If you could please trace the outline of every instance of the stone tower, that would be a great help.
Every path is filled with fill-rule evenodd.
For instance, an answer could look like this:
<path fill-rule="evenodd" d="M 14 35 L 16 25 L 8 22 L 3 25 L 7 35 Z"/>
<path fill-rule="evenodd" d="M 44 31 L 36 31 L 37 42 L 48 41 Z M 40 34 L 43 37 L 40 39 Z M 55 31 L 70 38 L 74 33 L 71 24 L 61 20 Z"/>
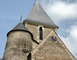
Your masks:
<path fill-rule="evenodd" d="M 27 27 L 26 29 L 22 22 L 20 22 L 15 28 L 14 27 L 12 31 L 11 29 L 10 33 L 9 31 L 7 35 L 8 39 L 7 37 L 7 42 L 4 55 L 3 60 L 27 60 L 27 57 L 30 52 L 31 52 L 32 48 L 32 34 L 28 31 Z"/>
<path fill-rule="evenodd" d="M 35 2 L 31 11 L 29 15 L 24 21 L 23 24 L 20 20 L 20 22 L 14 29 L 9 32 L 8 31 L 7 37 L 8 37 L 5 51 L 4 55 L 3 60 L 75 60 L 75 58 L 70 52 L 64 44 L 59 37 L 57 33 L 57 29 L 59 28 L 50 18 L 46 13 L 37 0 L 35 0 Z"/>
<path fill-rule="evenodd" d="M 26 27 L 28 28 L 29 30 L 33 34 L 34 38 L 39 44 L 43 39 L 45 39 L 46 36 L 51 32 L 51 30 L 54 30 L 57 33 L 58 26 L 54 24 L 54 22 L 50 19 L 50 17 L 46 14 L 46 12 L 45 12 L 37 0 L 35 1 L 34 5 L 29 15 L 26 20 L 24 20 L 24 23 Z M 40 35 L 42 35 L 40 36 Z M 41 37 L 41 36 L 43 36 Z"/>

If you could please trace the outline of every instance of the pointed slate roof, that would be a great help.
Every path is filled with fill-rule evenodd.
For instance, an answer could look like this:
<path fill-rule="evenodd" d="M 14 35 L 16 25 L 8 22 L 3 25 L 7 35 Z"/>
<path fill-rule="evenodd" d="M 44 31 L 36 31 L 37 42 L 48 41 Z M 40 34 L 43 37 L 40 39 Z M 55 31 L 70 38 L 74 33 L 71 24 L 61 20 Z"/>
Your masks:
<path fill-rule="evenodd" d="M 32 22 L 41 24 L 48 25 L 53 27 L 57 27 L 58 29 L 58 26 L 54 24 L 54 23 L 46 13 L 37 0 L 35 0 L 35 2 L 31 11 L 29 15 L 25 21 L 26 22 Z"/>
<path fill-rule="evenodd" d="M 22 22 L 20 22 L 17 26 L 12 29 L 15 30 L 21 30 L 28 31 L 28 29 L 24 26 Z"/>
<path fill-rule="evenodd" d="M 8 35 L 8 34 L 13 31 L 24 31 L 29 32 L 27 28 L 25 27 L 21 21 L 20 20 L 20 24 L 19 22 L 10 32 L 8 32 L 7 37 Z"/>

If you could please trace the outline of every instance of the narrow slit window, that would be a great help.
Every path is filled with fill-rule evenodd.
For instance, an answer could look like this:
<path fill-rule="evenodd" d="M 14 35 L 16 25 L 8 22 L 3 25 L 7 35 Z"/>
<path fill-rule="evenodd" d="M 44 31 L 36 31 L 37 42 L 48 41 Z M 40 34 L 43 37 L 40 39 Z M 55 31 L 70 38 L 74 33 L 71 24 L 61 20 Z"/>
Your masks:
<path fill-rule="evenodd" d="M 39 29 L 39 39 L 42 40 L 43 40 L 43 30 L 41 26 Z"/>
<path fill-rule="evenodd" d="M 24 44 L 24 48 L 26 48 L 26 44 Z"/>

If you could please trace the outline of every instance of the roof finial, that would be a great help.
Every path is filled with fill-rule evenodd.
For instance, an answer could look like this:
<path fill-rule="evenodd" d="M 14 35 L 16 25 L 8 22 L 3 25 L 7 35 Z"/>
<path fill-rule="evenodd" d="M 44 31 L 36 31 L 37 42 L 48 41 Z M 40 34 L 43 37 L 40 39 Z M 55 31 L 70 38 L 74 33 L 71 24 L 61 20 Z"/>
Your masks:
<path fill-rule="evenodd" d="M 39 0 L 34 0 L 37 1 Z"/>
<path fill-rule="evenodd" d="M 22 16 L 21 14 L 20 21 L 21 23 L 22 21 Z"/>

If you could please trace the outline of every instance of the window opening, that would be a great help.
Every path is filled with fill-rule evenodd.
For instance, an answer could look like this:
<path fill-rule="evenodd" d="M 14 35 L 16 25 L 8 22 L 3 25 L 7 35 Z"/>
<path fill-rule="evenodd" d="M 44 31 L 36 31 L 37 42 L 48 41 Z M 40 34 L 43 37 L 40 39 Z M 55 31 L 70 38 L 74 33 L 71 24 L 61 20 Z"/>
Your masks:
<path fill-rule="evenodd" d="M 27 60 L 31 60 L 31 53 L 27 56 Z"/>
<path fill-rule="evenodd" d="M 24 48 L 26 48 L 26 44 L 24 44 Z"/>
<path fill-rule="evenodd" d="M 43 30 L 41 26 L 39 29 L 39 39 L 42 40 L 43 40 Z"/>

